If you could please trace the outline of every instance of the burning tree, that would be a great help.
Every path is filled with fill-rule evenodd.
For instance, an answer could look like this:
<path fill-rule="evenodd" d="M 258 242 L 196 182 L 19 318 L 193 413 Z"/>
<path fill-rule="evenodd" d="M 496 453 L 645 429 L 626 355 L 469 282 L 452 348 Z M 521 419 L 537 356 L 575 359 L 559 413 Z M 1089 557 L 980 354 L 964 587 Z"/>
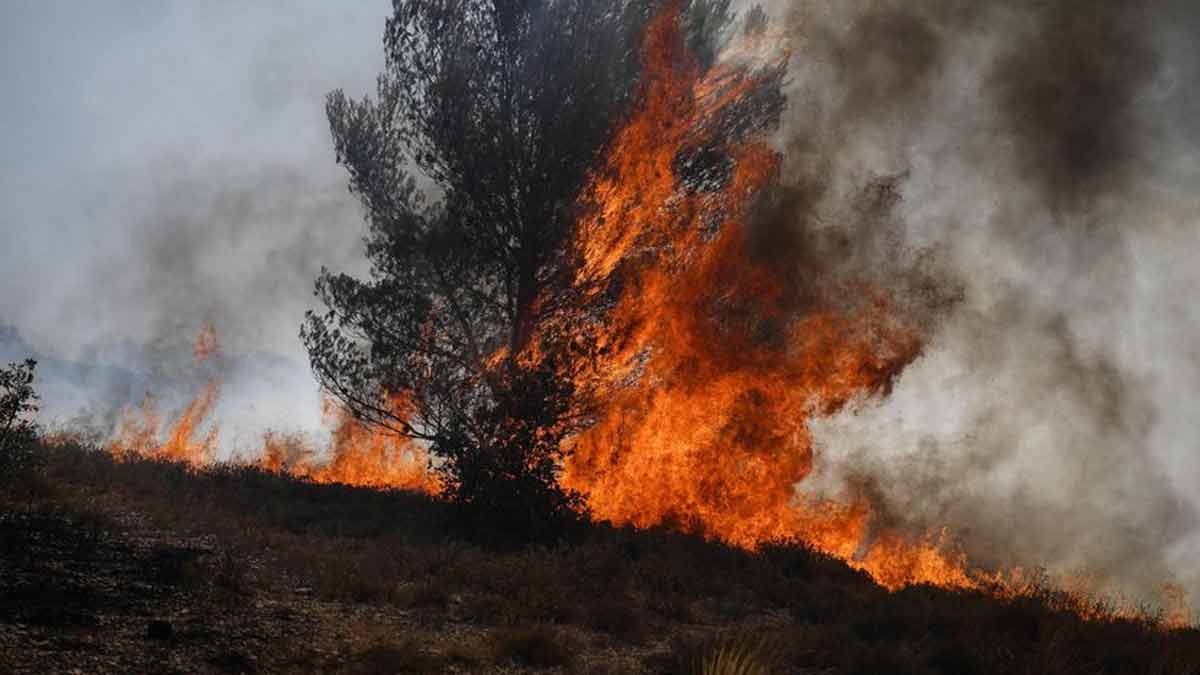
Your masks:
<path fill-rule="evenodd" d="M 572 245 L 585 188 L 614 129 L 638 95 L 642 60 L 639 47 L 646 24 L 661 8 L 652 0 L 624 0 L 600 3 L 589 0 L 398 0 L 385 31 L 386 68 L 379 78 L 376 97 L 353 101 L 337 90 L 328 96 L 327 111 L 338 161 L 348 169 L 351 190 L 364 204 L 370 229 L 365 241 L 372 268 L 369 281 L 323 271 L 315 290 L 329 311 L 309 314 L 301 332 L 319 383 L 359 419 L 427 444 L 440 464 L 447 495 L 476 515 L 491 514 L 488 525 L 509 524 L 525 530 L 579 511 L 581 499 L 558 485 L 557 476 L 572 436 L 595 418 L 588 374 L 603 346 L 590 331 L 602 321 L 607 297 L 578 283 L 580 252 Z M 728 0 L 673 2 L 693 53 L 710 67 L 732 17 Z M 702 156 L 694 164 L 715 165 Z"/>

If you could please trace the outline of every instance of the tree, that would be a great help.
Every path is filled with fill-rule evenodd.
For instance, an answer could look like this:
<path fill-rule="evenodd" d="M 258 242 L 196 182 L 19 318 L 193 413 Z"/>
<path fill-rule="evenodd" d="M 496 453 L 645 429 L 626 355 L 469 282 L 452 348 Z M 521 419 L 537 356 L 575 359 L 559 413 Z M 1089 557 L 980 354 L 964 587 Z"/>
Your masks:
<path fill-rule="evenodd" d="M 0 476 L 5 476 L 20 468 L 29 464 L 37 429 L 29 417 L 38 410 L 38 397 L 33 387 L 36 361 L 30 359 L 20 363 L 11 363 L 5 368 L 0 368 Z"/>
<path fill-rule="evenodd" d="M 477 514 L 488 513 L 523 530 L 578 510 L 581 501 L 558 487 L 556 477 L 568 437 L 590 420 L 590 396 L 577 384 L 595 353 L 586 331 L 553 329 L 569 322 L 585 324 L 597 316 L 580 307 L 579 290 L 570 283 L 574 260 L 568 244 L 580 206 L 577 199 L 607 140 L 635 97 L 640 71 L 641 31 L 661 3 L 649 0 L 397 0 L 385 31 L 386 68 L 378 80 L 376 97 L 353 100 L 336 90 L 326 100 L 337 161 L 348 170 L 351 190 L 364 205 L 369 227 L 365 248 L 372 267 L 369 281 L 323 271 L 315 289 L 328 311 L 309 314 L 301 331 L 319 384 L 362 421 L 426 442 L 440 465 L 450 498 Z M 683 13 L 695 52 L 711 61 L 732 18 L 728 0 L 691 0 Z"/>

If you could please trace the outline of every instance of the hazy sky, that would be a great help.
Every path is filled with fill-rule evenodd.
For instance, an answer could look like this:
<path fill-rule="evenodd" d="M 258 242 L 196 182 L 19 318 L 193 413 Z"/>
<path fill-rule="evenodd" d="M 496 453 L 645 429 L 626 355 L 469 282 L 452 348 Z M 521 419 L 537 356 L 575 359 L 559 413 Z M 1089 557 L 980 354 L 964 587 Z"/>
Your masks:
<path fill-rule="evenodd" d="M 337 86 L 359 96 L 370 88 L 382 63 L 381 37 L 388 1 L 304 2 L 8 2 L 0 6 L 0 82 L 6 101 L 0 108 L 0 237 L 0 318 L 14 324 L 40 349 L 75 358 L 86 348 L 106 348 L 122 341 L 170 343 L 191 338 L 204 313 L 217 320 L 229 349 L 267 349 L 301 356 L 295 335 L 318 267 L 351 264 L 363 226 L 357 209 L 346 192 L 344 175 L 334 163 L 323 111 L 323 95 Z"/>

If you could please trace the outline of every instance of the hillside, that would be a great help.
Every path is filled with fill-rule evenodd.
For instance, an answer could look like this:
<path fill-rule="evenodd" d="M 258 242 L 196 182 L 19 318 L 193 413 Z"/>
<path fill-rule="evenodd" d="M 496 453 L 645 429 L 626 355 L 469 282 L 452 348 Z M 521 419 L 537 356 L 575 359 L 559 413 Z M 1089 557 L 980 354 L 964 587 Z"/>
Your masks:
<path fill-rule="evenodd" d="M 425 496 L 310 483 L 243 467 L 219 466 L 195 473 L 178 464 L 144 460 L 116 463 L 106 454 L 75 445 L 42 448 L 43 470 L 4 481 L 0 532 L 0 672 L 342 673 L 445 672 L 698 673 L 702 656 L 724 648 L 753 652 L 765 669 L 757 672 L 852 674 L 885 673 L 1200 673 L 1200 631 L 1157 628 L 1152 619 L 1105 618 L 1103 608 L 1041 588 L 1019 598 L 999 599 L 982 593 L 912 587 L 891 594 L 839 562 L 797 546 L 780 545 L 752 554 L 680 534 L 593 526 L 573 544 L 527 548 L 481 545 L 456 534 L 445 506 Z M 1101 617 L 1084 622 L 1079 612 Z"/>

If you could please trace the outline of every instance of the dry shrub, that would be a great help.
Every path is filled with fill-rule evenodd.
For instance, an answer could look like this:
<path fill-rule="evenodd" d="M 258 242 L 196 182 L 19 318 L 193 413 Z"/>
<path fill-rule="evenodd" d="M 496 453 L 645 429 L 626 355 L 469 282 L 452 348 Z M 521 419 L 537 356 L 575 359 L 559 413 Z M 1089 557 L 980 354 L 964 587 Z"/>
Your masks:
<path fill-rule="evenodd" d="M 396 591 L 395 598 L 396 603 L 402 606 L 417 608 L 444 610 L 449 606 L 452 599 L 452 592 L 444 578 L 438 577 L 429 577 L 402 586 Z"/>
<path fill-rule="evenodd" d="M 723 643 L 712 649 L 701 658 L 700 673 L 704 675 L 767 675 L 771 672 L 766 657 L 761 654 L 762 648 L 751 640 L 736 640 Z"/>
<path fill-rule="evenodd" d="M 228 597 L 235 598 L 243 598 L 253 593 L 250 565 L 246 557 L 232 550 L 225 550 L 218 557 L 213 577 L 214 587 Z"/>
<path fill-rule="evenodd" d="M 198 560 L 199 552 L 190 550 L 170 547 L 162 547 L 150 552 L 144 564 L 146 575 L 154 583 L 172 586 L 196 586 L 206 579 L 202 572 Z"/>
<path fill-rule="evenodd" d="M 536 668 L 569 667 L 574 662 L 574 649 L 568 637 L 561 631 L 551 626 L 540 624 L 527 626 L 498 629 L 492 636 L 497 660 L 508 660 L 520 665 Z"/>
<path fill-rule="evenodd" d="M 492 654 L 491 646 L 484 638 L 464 637 L 456 637 L 454 641 L 446 647 L 443 655 L 445 662 L 469 669 L 475 669 L 491 660 Z"/>
<path fill-rule="evenodd" d="M 745 630 L 716 635 L 692 634 L 680 634 L 673 639 L 671 652 L 660 657 L 650 664 L 656 671 L 672 675 L 765 675 L 781 672 L 785 661 L 785 653 L 776 635 L 770 631 L 753 633 Z"/>
<path fill-rule="evenodd" d="M 624 642 L 632 644 L 642 644 L 648 638 L 649 628 L 643 615 L 631 597 L 611 597 L 598 600 L 587 607 L 585 620 L 591 628 L 614 637 Z"/>
<path fill-rule="evenodd" d="M 419 641 L 410 638 L 395 644 L 377 644 L 355 655 L 339 672 L 367 675 L 373 675 L 383 673 L 418 673 L 423 674 L 443 672 L 446 664 L 445 659 L 426 651 Z"/>

